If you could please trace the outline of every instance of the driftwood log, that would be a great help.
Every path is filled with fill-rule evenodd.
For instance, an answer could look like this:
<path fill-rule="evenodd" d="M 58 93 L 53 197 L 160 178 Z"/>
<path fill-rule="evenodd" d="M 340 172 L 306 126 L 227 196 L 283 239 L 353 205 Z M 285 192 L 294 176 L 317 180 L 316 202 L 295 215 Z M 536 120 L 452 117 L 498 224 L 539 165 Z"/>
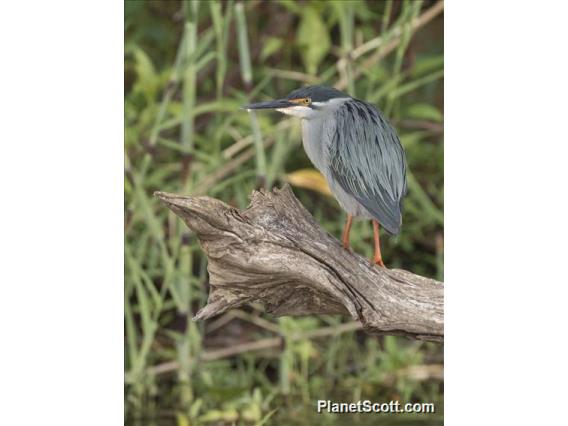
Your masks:
<path fill-rule="evenodd" d="M 294 195 L 289 185 L 280 190 L 252 192 L 250 207 L 242 211 L 210 197 L 190 197 L 161 192 L 154 193 L 196 233 L 207 256 L 210 285 L 208 304 L 195 315 L 194 320 L 206 319 L 249 302 L 261 302 L 268 312 L 275 315 L 346 314 L 359 321 L 367 333 L 396 334 L 424 340 L 443 341 L 443 284 L 435 280 L 419 276 L 404 270 L 382 268 L 371 265 L 368 259 L 343 248 L 340 242 L 322 229 Z"/>

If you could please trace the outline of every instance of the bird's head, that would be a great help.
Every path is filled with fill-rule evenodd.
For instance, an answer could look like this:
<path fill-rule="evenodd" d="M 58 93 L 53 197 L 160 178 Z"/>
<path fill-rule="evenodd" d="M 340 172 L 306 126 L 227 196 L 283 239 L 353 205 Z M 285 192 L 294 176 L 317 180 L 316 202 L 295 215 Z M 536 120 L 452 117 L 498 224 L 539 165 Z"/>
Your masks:
<path fill-rule="evenodd" d="M 274 109 L 285 114 L 290 115 L 304 119 L 311 119 L 320 116 L 326 112 L 334 109 L 344 101 L 351 98 L 349 96 L 334 88 L 323 86 L 309 86 L 294 90 L 284 98 L 265 102 L 255 103 L 241 107 L 248 110 L 267 109 Z"/>

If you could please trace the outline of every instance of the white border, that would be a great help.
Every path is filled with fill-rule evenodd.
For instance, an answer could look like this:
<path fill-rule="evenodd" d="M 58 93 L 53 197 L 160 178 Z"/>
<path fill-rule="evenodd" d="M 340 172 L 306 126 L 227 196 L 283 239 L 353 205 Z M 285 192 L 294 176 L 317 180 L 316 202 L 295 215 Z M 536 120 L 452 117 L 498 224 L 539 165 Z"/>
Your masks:
<path fill-rule="evenodd" d="M 490 2 L 446 2 L 445 19 L 445 318 L 445 419 L 448 425 L 560 424 L 559 420 L 566 421 L 565 406 L 567 375 L 566 327 L 568 298 L 566 272 L 568 214 L 567 201 L 568 138 L 566 129 L 568 61 L 566 51 L 568 6 L 563 2 L 494 1 Z"/>
<path fill-rule="evenodd" d="M 2 58 L 0 81 L 1 112 L 0 175 L 3 191 L 0 226 L 2 268 L 1 273 L 0 322 L 2 342 L 0 353 L 0 424 L 112 425 L 123 422 L 122 158 L 123 121 L 123 14 L 121 2 L 4 2 L 0 7 Z M 567 164 L 566 107 L 567 97 L 566 28 L 567 5 L 562 2 L 502 2 L 447 2 L 445 13 L 445 111 L 446 351 L 445 412 L 447 425 L 512 424 L 556 424 L 565 418 L 567 280 L 565 276 L 568 208 L 566 202 Z"/>
<path fill-rule="evenodd" d="M 123 2 L 17 1 L 0 4 L 0 38 L 2 46 L 2 63 L 0 67 L 0 139 L 0 180 L 2 187 L 2 203 L 0 223 L 1 254 L 0 337 L 0 424 L 117 425 L 123 423 L 123 47 Z"/>

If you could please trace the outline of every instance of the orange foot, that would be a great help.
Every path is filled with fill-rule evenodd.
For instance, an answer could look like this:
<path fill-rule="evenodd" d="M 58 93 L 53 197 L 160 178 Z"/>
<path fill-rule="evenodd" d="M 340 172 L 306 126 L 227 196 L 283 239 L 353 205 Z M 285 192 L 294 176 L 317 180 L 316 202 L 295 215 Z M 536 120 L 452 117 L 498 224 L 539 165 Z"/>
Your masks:
<path fill-rule="evenodd" d="M 374 241 L 374 255 L 372 259 L 371 260 L 372 264 L 374 264 L 378 265 L 382 267 L 386 267 L 385 266 L 383 262 L 380 248 L 379 229 L 379 225 L 377 221 L 376 220 L 372 220 L 373 227 Z"/>
<path fill-rule="evenodd" d="M 350 249 L 349 237 L 350 231 L 352 224 L 353 219 L 352 215 L 348 214 L 343 233 L 342 238 L 343 247 L 348 250 Z"/>
<path fill-rule="evenodd" d="M 371 260 L 371 263 L 382 267 L 385 267 L 385 265 L 381 257 L 379 257 L 375 255 Z"/>

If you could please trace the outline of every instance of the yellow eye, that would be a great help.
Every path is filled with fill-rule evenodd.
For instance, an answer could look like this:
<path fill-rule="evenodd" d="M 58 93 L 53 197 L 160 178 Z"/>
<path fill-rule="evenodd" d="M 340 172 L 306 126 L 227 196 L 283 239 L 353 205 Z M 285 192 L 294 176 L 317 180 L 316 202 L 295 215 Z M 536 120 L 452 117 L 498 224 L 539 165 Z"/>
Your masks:
<path fill-rule="evenodd" d="M 298 98 L 290 99 L 289 101 L 294 103 L 306 105 L 306 106 L 311 104 L 311 98 L 307 97 L 309 98 Z"/>

